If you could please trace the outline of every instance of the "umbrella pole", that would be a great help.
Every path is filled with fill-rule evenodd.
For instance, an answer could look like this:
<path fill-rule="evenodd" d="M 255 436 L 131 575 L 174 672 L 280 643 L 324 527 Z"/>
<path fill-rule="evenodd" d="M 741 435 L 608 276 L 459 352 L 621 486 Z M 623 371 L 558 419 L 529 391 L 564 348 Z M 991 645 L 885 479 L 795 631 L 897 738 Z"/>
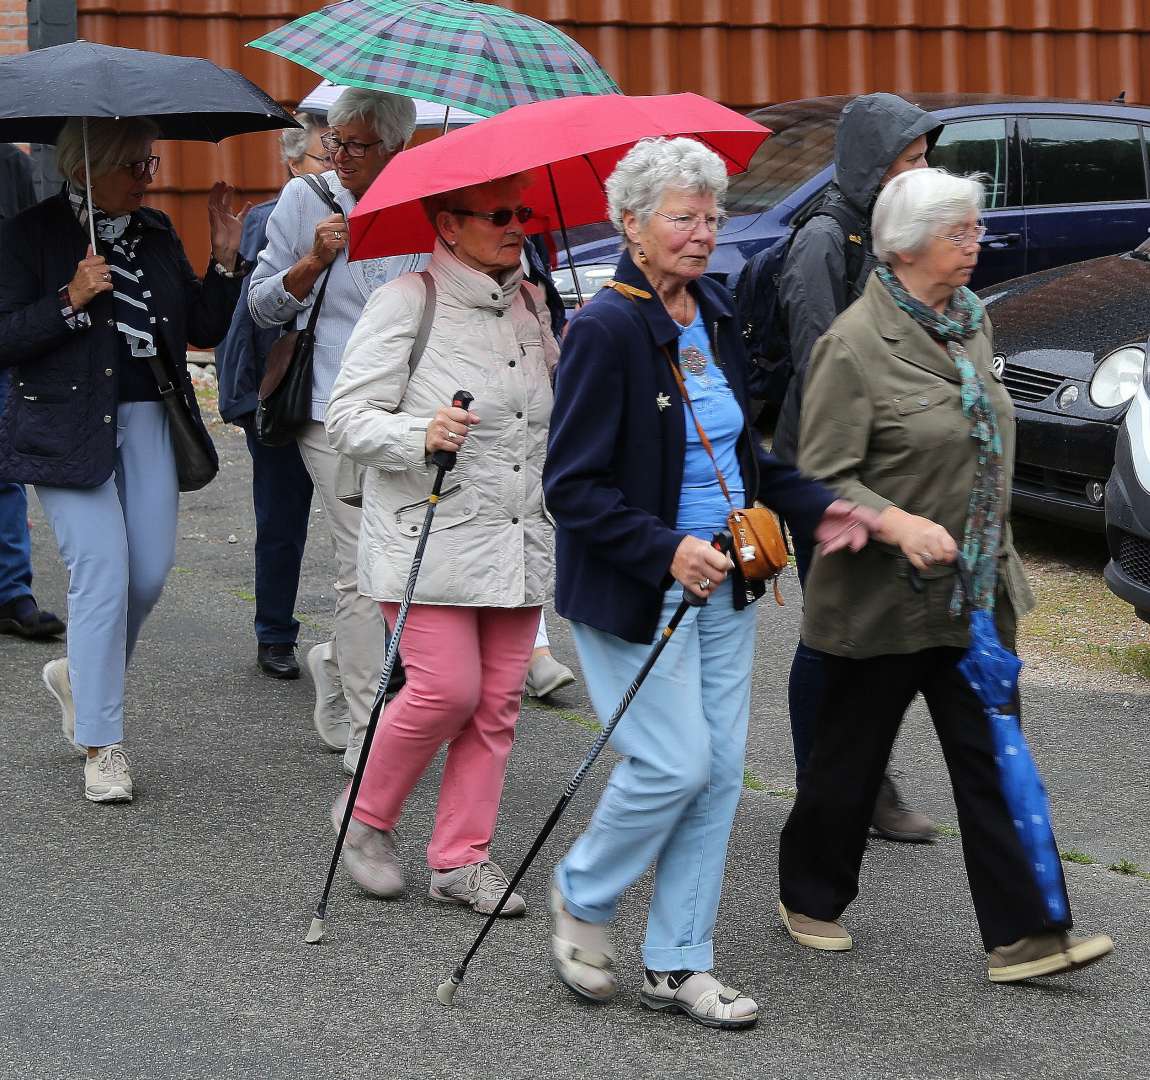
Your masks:
<path fill-rule="evenodd" d="M 91 190 L 90 161 L 87 117 L 82 117 L 82 129 L 84 156 L 85 180 L 89 231 L 92 253 L 97 255 L 96 239 L 94 228 L 94 221 L 93 204 Z"/>
<path fill-rule="evenodd" d="M 552 166 L 547 164 L 547 173 L 559 221 L 560 230 L 563 242 L 568 258 L 568 263 L 572 276 L 578 304 L 582 306 L 585 302 L 581 289 L 568 238 L 565 221 L 553 175 Z"/>
<path fill-rule="evenodd" d="M 450 105 L 446 105 L 443 123 L 441 131 L 441 134 L 447 134 L 449 127 L 449 123 Z"/>

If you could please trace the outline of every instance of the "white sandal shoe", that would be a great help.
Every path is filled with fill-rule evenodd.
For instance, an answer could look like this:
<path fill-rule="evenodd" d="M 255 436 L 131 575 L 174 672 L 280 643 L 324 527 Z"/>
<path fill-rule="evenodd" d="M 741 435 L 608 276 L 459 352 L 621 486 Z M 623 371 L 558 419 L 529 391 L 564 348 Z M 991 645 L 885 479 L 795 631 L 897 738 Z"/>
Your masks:
<path fill-rule="evenodd" d="M 639 998 L 643 1005 L 652 1010 L 668 1009 L 681 1012 L 704 1026 L 725 1029 L 752 1027 L 758 1020 L 758 1006 L 752 999 L 738 990 L 724 985 L 708 972 L 653 972 L 647 969 Z"/>
<path fill-rule="evenodd" d="M 618 989 L 614 948 L 604 928 L 600 925 L 579 920 L 567 912 L 562 895 L 553 884 L 551 891 L 551 906 L 553 918 L 552 949 L 556 973 L 561 982 L 583 999 L 599 1003 L 608 1001 L 615 997 Z"/>

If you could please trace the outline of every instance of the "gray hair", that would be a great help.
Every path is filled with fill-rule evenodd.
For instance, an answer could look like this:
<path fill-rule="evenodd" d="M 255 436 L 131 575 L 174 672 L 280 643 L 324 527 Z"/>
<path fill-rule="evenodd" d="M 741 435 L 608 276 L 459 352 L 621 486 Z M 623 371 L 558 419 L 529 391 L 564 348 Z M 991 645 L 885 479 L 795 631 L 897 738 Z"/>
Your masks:
<path fill-rule="evenodd" d="M 872 218 L 872 242 L 877 259 L 888 263 L 892 256 L 921 251 L 939 229 L 954 226 L 973 214 L 980 214 L 985 200 L 985 187 L 976 176 L 955 176 L 940 168 L 911 169 L 896 176 L 882 188 L 875 205 Z"/>
<path fill-rule="evenodd" d="M 160 128 L 152 121 L 145 118 L 89 118 L 87 122 L 90 174 L 92 179 L 109 174 L 123 163 L 142 159 L 148 154 L 151 143 L 160 135 Z M 82 182 L 84 167 L 84 152 L 83 119 L 73 117 L 66 121 L 56 142 L 56 159 L 59 172 L 74 183 Z"/>
<path fill-rule="evenodd" d="M 665 138 L 641 139 L 618 163 L 606 181 L 609 219 L 620 234 L 624 234 L 623 215 L 628 210 L 637 215 L 640 224 L 645 224 L 661 203 L 667 189 L 683 190 L 701 195 L 712 194 L 720 209 L 728 187 L 727 170 L 720 156 L 696 140 L 687 137 Z"/>
<path fill-rule="evenodd" d="M 326 130 L 326 125 L 321 118 L 310 112 L 297 112 L 294 117 L 301 127 L 283 129 L 280 138 L 282 159 L 286 165 L 298 162 L 306 155 L 311 137 L 314 132 Z"/>
<path fill-rule="evenodd" d="M 328 124 L 333 128 L 349 122 L 362 121 L 370 125 L 389 151 L 398 151 L 414 133 L 416 125 L 416 109 L 412 99 L 399 95 L 355 88 L 349 88 L 344 90 L 328 112 Z"/>

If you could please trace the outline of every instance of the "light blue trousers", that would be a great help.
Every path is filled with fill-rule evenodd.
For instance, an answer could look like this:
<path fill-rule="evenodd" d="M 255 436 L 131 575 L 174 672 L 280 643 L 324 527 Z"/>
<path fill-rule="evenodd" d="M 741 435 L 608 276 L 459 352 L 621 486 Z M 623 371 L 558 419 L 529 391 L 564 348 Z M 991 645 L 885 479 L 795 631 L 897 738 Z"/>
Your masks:
<path fill-rule="evenodd" d="M 588 922 L 603 923 L 613 918 L 619 896 L 653 864 L 657 866 L 643 952 L 645 966 L 654 970 L 709 970 L 713 965 L 713 934 L 722 888 L 728 840 L 741 791 L 755 633 L 755 609 L 733 610 L 729 580 L 714 593 L 706 607 L 689 610 L 620 722 L 610 742 L 623 760 L 616 766 L 587 829 L 556 869 L 555 879 L 569 913 Z M 572 623 L 572 632 L 593 704 L 602 722 L 608 719 L 654 645 L 634 645 L 583 624 Z M 660 632 L 681 599 L 683 591 L 675 585 L 665 596 Z"/>
<path fill-rule="evenodd" d="M 81 489 L 37 485 L 36 492 L 54 533 L 69 575 L 67 642 L 70 680 L 76 709 L 76 742 L 89 747 L 122 742 L 125 671 L 144 621 L 159 598 L 174 561 L 178 504 L 178 482 L 164 405 L 158 402 L 125 402 L 117 410 L 117 454 L 113 475 L 97 488 Z"/>

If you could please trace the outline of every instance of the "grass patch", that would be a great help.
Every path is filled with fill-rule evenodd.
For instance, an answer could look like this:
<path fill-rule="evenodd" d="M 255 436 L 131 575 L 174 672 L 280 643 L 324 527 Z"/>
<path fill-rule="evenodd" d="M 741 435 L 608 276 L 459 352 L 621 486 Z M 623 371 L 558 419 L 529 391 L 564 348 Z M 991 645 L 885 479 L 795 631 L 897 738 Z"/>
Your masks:
<path fill-rule="evenodd" d="M 178 566 L 174 566 L 170 569 L 172 573 L 181 574 L 193 574 L 195 571 L 189 568 Z"/>
<path fill-rule="evenodd" d="M 1074 850 L 1060 853 L 1063 861 L 1083 865 L 1092 865 L 1097 861 L 1089 855 L 1080 851 Z"/>
<path fill-rule="evenodd" d="M 792 788 L 783 788 L 779 789 L 765 789 L 765 794 L 772 797 L 793 800 L 797 795 L 796 789 Z"/>
<path fill-rule="evenodd" d="M 1108 869 L 1116 873 L 1126 876 L 1131 876 L 1150 881 L 1150 872 L 1144 871 L 1136 864 L 1128 860 L 1123 859 L 1109 866 Z"/>
<path fill-rule="evenodd" d="M 251 603 L 255 603 L 257 598 L 254 594 L 243 590 L 233 590 L 233 595 L 240 600 Z"/>
<path fill-rule="evenodd" d="M 743 787 L 750 790 L 757 791 L 766 791 L 766 784 L 749 769 L 744 769 L 743 780 Z"/>
<path fill-rule="evenodd" d="M 961 834 L 957 828 L 941 823 L 936 823 L 936 830 L 939 837 L 950 838 L 958 838 Z"/>
<path fill-rule="evenodd" d="M 1108 645 L 1088 645 L 1088 650 L 1105 666 L 1111 667 L 1124 674 L 1132 675 L 1145 679 L 1150 679 L 1150 646 L 1138 644 L 1128 645 Z"/>

